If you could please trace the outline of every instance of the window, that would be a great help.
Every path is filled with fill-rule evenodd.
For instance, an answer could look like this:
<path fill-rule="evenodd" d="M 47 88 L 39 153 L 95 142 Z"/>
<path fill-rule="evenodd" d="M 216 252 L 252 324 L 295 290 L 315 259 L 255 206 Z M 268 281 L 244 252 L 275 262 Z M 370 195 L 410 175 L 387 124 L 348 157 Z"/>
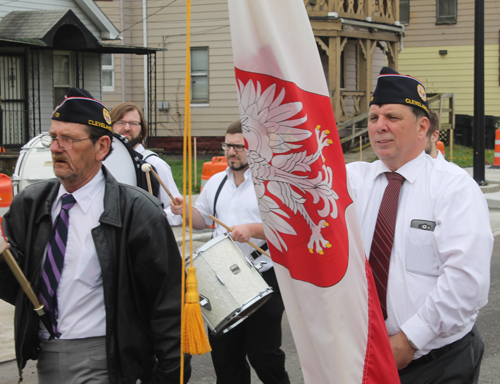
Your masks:
<path fill-rule="evenodd" d="M 53 56 L 53 80 L 54 94 L 53 105 L 54 109 L 61 103 L 69 88 L 73 86 L 72 80 L 75 76 L 72 76 L 72 70 L 73 66 L 71 53 L 67 52 L 54 51 Z"/>
<path fill-rule="evenodd" d="M 400 0 L 400 5 L 399 10 L 400 8 L 400 13 L 399 20 L 401 24 L 409 24 L 410 18 L 410 3 L 409 5 L 410 0 Z"/>
<path fill-rule="evenodd" d="M 194 104 L 205 104 L 209 102 L 209 88 L 208 47 L 198 47 L 194 48 L 191 48 L 191 102 Z"/>
<path fill-rule="evenodd" d="M 457 0 L 437 0 L 436 9 L 436 24 L 455 24 L 457 21 Z"/>
<path fill-rule="evenodd" d="M 102 78 L 102 87 L 104 92 L 114 92 L 115 90 L 114 55 L 107 53 L 101 55 L 101 60 L 102 70 L 101 74 Z"/>

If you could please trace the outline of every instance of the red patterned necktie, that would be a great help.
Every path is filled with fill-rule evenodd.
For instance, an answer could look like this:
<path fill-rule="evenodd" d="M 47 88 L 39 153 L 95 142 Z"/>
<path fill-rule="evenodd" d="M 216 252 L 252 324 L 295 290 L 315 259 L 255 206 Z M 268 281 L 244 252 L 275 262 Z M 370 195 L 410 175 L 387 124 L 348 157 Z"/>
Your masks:
<path fill-rule="evenodd" d="M 58 285 L 64 264 L 64 259 L 68 234 L 69 218 L 69 211 L 77 201 L 74 198 L 71 194 L 64 194 L 62 197 L 62 205 L 61 210 L 54 224 L 47 248 L 47 252 L 42 273 L 42 280 L 40 284 L 40 291 L 39 295 L 40 299 L 44 304 L 52 324 L 53 332 L 56 337 L 61 336 L 57 329 L 58 308 L 57 299 L 57 291 Z"/>
<path fill-rule="evenodd" d="M 401 175 L 394 172 L 386 172 L 385 174 L 389 182 L 385 190 L 379 211 L 371 247 L 369 260 L 374 278 L 379 299 L 384 317 L 387 320 L 387 310 L 386 305 L 387 287 L 389 268 L 393 242 L 400 190 L 405 178 Z"/>

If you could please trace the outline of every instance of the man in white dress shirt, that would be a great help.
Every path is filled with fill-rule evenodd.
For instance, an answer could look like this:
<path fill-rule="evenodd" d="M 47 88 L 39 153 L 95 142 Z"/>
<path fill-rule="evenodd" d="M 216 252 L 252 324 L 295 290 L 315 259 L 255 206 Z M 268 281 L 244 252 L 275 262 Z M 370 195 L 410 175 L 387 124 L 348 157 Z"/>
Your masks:
<path fill-rule="evenodd" d="M 425 154 L 426 134 L 429 127 L 427 99 L 423 83 L 409 76 L 401 75 L 389 68 L 382 68 L 370 105 L 368 128 L 371 145 L 380 160 L 373 163 L 355 162 L 346 166 L 360 223 L 366 254 L 370 255 L 379 210 L 389 176 L 384 174 L 396 172 L 404 177 L 399 196 L 393 244 L 389 264 L 386 304 L 387 315 L 386 326 L 402 383 L 477 383 L 484 345 L 474 324 L 479 311 L 487 302 L 493 239 L 489 222 L 488 208 L 484 196 L 475 182 L 466 172 L 455 165 L 444 161 L 435 161 Z"/>
<path fill-rule="evenodd" d="M 132 103 L 128 102 L 117 104 L 111 111 L 112 126 L 114 132 L 125 136 L 134 150 L 144 156 L 144 160 L 154 166 L 158 175 L 174 197 L 180 197 L 180 194 L 173 178 L 170 166 L 156 154 L 150 151 L 146 151 L 142 144 L 147 136 L 147 124 L 142 110 Z M 170 198 L 164 189 L 160 186 L 159 198 L 164 205 L 164 209 L 170 225 L 175 226 L 182 224 L 182 218 L 172 214 L 170 207 Z"/>
<path fill-rule="evenodd" d="M 247 358 L 263 384 L 289 384 L 290 380 L 285 369 L 285 354 L 281 349 L 282 335 L 281 324 L 284 307 L 271 259 L 264 255 L 258 255 L 250 245 L 245 243 L 249 240 L 258 246 L 263 247 L 265 236 L 253 182 L 247 158 L 241 122 L 238 120 L 229 125 L 226 131 L 225 141 L 222 145 L 228 164 L 226 171 L 216 174 L 210 178 L 200 194 L 192 211 L 193 229 L 205 229 L 214 223 L 208 216 L 213 215 L 228 226 L 232 227 L 231 236 L 246 256 L 251 256 L 255 263 L 267 262 L 261 270 L 263 278 L 274 289 L 270 299 L 247 319 L 225 334 L 215 337 L 209 335 L 212 351 L 212 359 L 217 377 L 217 384 L 249 384 L 251 376 Z M 183 209 L 183 198 L 178 198 L 179 206 L 171 204 L 172 212 L 181 216 Z M 217 223 L 214 235 L 216 237 L 228 231 Z M 217 190 L 219 194 L 216 200 Z"/>
<path fill-rule="evenodd" d="M 16 354 L 20 376 L 28 359 L 37 360 L 38 382 L 42 384 L 93 383 L 97 384 L 120 383 L 135 383 L 139 378 L 144 383 L 179 384 L 180 352 L 180 309 L 182 269 L 178 247 L 159 200 L 140 189 L 118 183 L 101 163 L 111 153 L 112 131 L 109 110 L 85 90 L 70 88 L 64 100 L 53 112 L 50 130 L 40 141 L 51 150 L 55 178 L 30 185 L 15 197 L 2 223 L 14 256 L 49 315 L 51 326 L 46 328 L 40 321 L 31 304 L 4 263 L 0 263 L 0 298 L 16 306 L 15 333 Z M 184 379 L 189 380 L 189 361 Z"/>

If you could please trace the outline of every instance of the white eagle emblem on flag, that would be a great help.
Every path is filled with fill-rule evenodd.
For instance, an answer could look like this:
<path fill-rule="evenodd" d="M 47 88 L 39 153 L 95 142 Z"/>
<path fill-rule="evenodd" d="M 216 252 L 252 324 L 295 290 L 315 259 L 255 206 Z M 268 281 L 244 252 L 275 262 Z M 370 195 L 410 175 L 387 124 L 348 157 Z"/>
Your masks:
<path fill-rule="evenodd" d="M 240 111 L 244 135 L 247 143 L 247 155 L 254 182 L 268 241 L 280 251 L 288 250 L 282 234 L 297 235 L 296 231 L 286 220 L 291 218 L 279 205 L 287 206 L 294 214 L 299 213 L 306 221 L 310 229 L 309 241 L 307 245 L 309 252 L 323 254 L 326 248 L 333 246 L 322 234 L 322 229 L 329 226 L 328 217 L 335 219 L 338 213 L 336 200 L 338 196 L 332 187 L 332 169 L 323 162 L 322 150 L 333 142 L 328 137 L 329 131 L 317 126 L 314 130 L 317 147 L 314 152 L 309 154 L 304 145 L 299 143 L 311 139 L 312 133 L 306 129 L 298 127 L 307 121 L 307 115 L 296 118 L 302 109 L 302 102 L 282 103 L 285 96 L 285 88 L 276 96 L 276 83 L 262 91 L 260 82 L 249 81 L 245 85 L 238 79 Z M 319 220 L 310 216 L 304 205 L 307 199 L 311 199 L 316 208 Z M 312 164 L 321 160 L 321 170 L 314 177 L 310 176 Z M 280 201 L 280 205 L 266 193 L 266 191 Z"/>

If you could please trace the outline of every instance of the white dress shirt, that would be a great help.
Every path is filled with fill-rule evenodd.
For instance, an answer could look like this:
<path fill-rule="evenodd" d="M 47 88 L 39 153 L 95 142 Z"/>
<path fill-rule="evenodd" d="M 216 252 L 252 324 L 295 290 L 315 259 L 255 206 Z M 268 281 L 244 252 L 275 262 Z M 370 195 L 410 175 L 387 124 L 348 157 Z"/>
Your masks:
<path fill-rule="evenodd" d="M 214 175 L 208 180 L 196 202 L 195 207 L 203 217 L 207 225 L 212 225 L 213 221 L 208 217 L 213 214 L 213 206 L 216 193 L 224 177 L 227 175 L 228 177 L 218 197 L 216 211 L 216 217 L 222 222 L 230 227 L 243 224 L 258 223 L 262 223 L 253 181 L 251 176 L 251 172 L 248 168 L 244 174 L 245 180 L 237 187 L 234 180 L 234 172 L 228 167 L 225 172 L 221 172 Z M 254 265 L 264 260 L 266 263 L 261 270 L 262 273 L 272 267 L 272 260 L 268 257 L 264 255 L 254 260 Z M 235 242 L 245 255 L 249 256 L 255 249 L 246 243 Z M 225 228 L 217 224 L 213 237 L 219 236 L 227 232 Z M 265 243 L 265 240 L 252 238 L 249 240 L 259 247 Z"/>
<path fill-rule="evenodd" d="M 401 188 L 394 240 L 390 263 L 387 298 L 388 317 L 386 323 L 388 334 L 393 335 L 401 331 L 419 348 L 414 358 L 418 358 L 436 349 L 460 339 L 472 329 L 479 310 L 487 303 L 493 239 L 485 197 L 473 179 L 463 170 L 454 164 L 443 161 L 436 161 L 423 153 L 397 170 L 406 179 Z M 372 163 L 358 162 L 347 164 L 347 170 L 360 223 L 365 251 L 369 255 L 379 207 L 388 182 L 383 173 L 390 170 L 380 161 Z M 433 222 L 435 230 L 429 230 Z"/>
<path fill-rule="evenodd" d="M 69 211 L 69 229 L 63 268 L 57 291 L 57 297 L 59 314 L 58 323 L 58 330 L 61 334 L 61 339 L 76 339 L 105 336 L 106 332 L 106 318 L 102 280 L 101 269 L 91 232 L 93 228 L 99 226 L 99 219 L 104 211 L 103 201 L 105 188 L 105 180 L 101 169 L 92 180 L 72 194 L 76 201 L 74 205 Z M 62 185 L 53 204 L 51 212 L 53 224 L 60 212 L 62 203 L 61 198 L 63 194 L 68 193 Z M 48 339 L 49 334 L 41 322 L 40 337 Z"/>
<path fill-rule="evenodd" d="M 158 175 L 170 192 L 175 197 L 181 197 L 181 196 L 175 183 L 170 166 L 158 156 L 151 155 L 145 161 L 149 163 L 155 167 Z M 162 186 L 160 184 L 160 189 L 159 198 L 162 202 L 164 206 L 164 210 L 171 226 L 177 226 L 182 224 L 182 217 L 179 215 L 175 215 L 171 212 L 170 203 L 171 199 L 170 198 Z M 142 144 L 138 144 L 134 149 L 138 152 L 142 154 L 145 150 Z M 152 174 L 151 177 L 155 177 Z"/>

